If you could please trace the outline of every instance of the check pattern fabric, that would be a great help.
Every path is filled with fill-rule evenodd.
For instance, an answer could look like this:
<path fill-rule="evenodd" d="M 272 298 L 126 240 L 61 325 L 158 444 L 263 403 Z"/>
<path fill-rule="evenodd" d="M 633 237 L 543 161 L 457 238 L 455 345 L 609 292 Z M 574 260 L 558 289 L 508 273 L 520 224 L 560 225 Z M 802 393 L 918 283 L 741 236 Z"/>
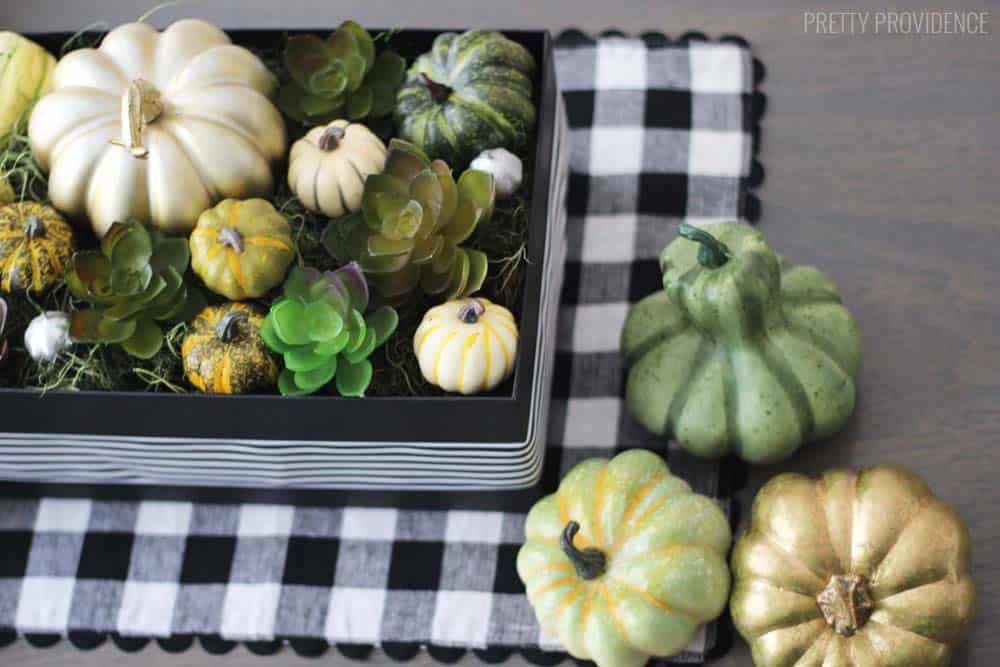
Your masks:
<path fill-rule="evenodd" d="M 82 631 L 126 637 L 210 636 L 239 641 L 318 640 L 331 643 L 384 645 L 399 643 L 468 648 L 505 647 L 559 649 L 553 638 L 542 636 L 515 570 L 516 553 L 523 540 L 524 515 L 517 513 L 190 503 L 43 498 L 32 500 L 0 500 L 0 631 L 64 635 Z M 747 190 L 753 169 L 754 65 L 749 49 L 738 40 L 669 42 L 660 36 L 588 38 L 572 32 L 561 38 L 556 64 L 571 127 L 568 259 L 560 319 L 544 491 L 553 492 L 560 475 L 584 458 L 636 447 L 654 448 L 700 492 L 721 496 L 719 464 L 696 461 L 643 432 L 629 420 L 622 403 L 624 370 L 618 355 L 618 334 L 630 305 L 659 287 L 658 252 L 676 233 L 676 223 L 748 217 Z M 707 627 L 677 662 L 700 662 L 715 642 L 715 626 Z"/>

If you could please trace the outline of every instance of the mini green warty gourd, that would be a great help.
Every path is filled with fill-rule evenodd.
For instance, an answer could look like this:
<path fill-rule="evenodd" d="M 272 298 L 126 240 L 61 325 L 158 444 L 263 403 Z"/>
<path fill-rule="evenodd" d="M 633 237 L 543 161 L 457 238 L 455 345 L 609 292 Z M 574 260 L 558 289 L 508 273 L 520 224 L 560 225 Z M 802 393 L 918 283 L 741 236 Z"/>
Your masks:
<path fill-rule="evenodd" d="M 684 449 L 701 456 L 716 457 L 733 453 L 752 463 L 769 463 L 788 457 L 802 444 L 830 436 L 842 427 L 855 407 L 855 381 L 861 361 L 861 337 L 834 284 L 814 267 L 791 265 L 776 254 L 759 231 L 744 223 L 724 222 L 701 229 L 682 224 L 679 238 L 667 246 L 660 257 L 664 289 L 643 299 L 629 314 L 622 333 L 622 349 L 630 368 L 625 397 L 632 416 L 650 432 L 672 436 Z"/>

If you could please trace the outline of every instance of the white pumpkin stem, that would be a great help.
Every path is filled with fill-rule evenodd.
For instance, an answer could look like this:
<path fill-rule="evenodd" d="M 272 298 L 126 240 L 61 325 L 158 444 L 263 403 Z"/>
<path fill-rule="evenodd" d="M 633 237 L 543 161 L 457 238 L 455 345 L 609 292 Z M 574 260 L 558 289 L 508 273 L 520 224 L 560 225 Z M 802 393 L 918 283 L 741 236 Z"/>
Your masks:
<path fill-rule="evenodd" d="M 460 308 L 457 314 L 458 319 L 467 324 L 476 324 L 485 312 L 485 307 L 476 299 L 470 299 Z"/>
<path fill-rule="evenodd" d="M 228 246 L 238 254 L 242 254 L 245 249 L 243 238 L 239 231 L 232 227 L 228 227 L 220 230 L 218 237 L 220 243 L 224 245 Z"/>
<path fill-rule="evenodd" d="M 337 149 L 347 133 L 343 127 L 335 126 L 329 126 L 324 130 L 319 139 L 318 146 L 322 151 L 327 152 Z"/>
<path fill-rule="evenodd" d="M 143 79 L 139 78 L 132 81 L 122 97 L 121 112 L 121 126 L 122 136 L 121 141 L 111 141 L 111 143 L 127 149 L 134 157 L 142 159 L 147 157 L 148 149 L 144 144 L 145 128 L 151 123 L 157 119 L 163 110 L 160 94 L 153 85 Z"/>

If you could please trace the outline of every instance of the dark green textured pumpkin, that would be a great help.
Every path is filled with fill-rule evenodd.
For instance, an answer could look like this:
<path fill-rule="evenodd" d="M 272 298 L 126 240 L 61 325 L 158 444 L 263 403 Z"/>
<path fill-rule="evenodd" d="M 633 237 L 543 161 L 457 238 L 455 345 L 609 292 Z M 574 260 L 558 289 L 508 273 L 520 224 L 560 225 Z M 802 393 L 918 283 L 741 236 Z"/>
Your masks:
<path fill-rule="evenodd" d="M 465 165 L 482 150 L 499 147 L 515 150 L 522 148 L 535 122 L 532 79 L 536 66 L 533 56 L 522 46 L 497 32 L 482 30 L 472 30 L 461 34 L 445 33 L 436 38 L 431 51 L 420 56 L 409 69 L 406 82 L 397 95 L 396 117 L 399 127 L 399 136 L 419 146 L 433 158 L 443 159 L 453 167 Z"/>
<path fill-rule="evenodd" d="M 732 452 L 755 464 L 785 459 L 803 443 L 826 437 L 843 427 L 855 404 L 855 380 L 861 361 L 861 340 L 857 325 L 845 307 L 834 284 L 814 267 L 790 265 L 773 252 L 760 232 L 745 223 L 726 222 L 699 229 L 682 225 L 681 236 L 666 247 L 660 259 L 665 289 L 644 299 L 629 314 L 622 333 L 622 349 L 630 368 L 626 392 L 627 405 L 634 418 L 651 432 L 671 436 L 684 448 L 700 456 L 718 457 Z"/>

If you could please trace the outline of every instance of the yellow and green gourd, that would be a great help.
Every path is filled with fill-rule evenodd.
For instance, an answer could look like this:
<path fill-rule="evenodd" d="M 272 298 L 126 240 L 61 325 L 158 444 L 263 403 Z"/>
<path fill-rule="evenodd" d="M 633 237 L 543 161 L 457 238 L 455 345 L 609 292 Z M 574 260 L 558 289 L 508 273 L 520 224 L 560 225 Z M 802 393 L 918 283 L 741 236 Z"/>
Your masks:
<path fill-rule="evenodd" d="M 22 117 L 23 112 L 28 109 L 41 97 L 52 89 L 52 72 L 56 64 L 56 59 L 38 44 L 13 32 L 4 31 L 0 33 L 0 137 L 15 129 L 15 125 Z"/>
<path fill-rule="evenodd" d="M 667 246 L 660 259 L 665 289 L 642 300 L 628 315 L 622 334 L 622 350 L 630 367 L 625 398 L 631 415 L 650 432 L 672 436 L 682 448 L 700 456 L 715 457 L 733 453 L 752 463 L 768 463 L 786 458 L 802 444 L 832 435 L 842 427 L 855 407 L 855 381 L 861 361 L 861 337 L 834 284 L 814 267 L 791 265 L 776 254 L 759 231 L 744 223 L 724 222 L 699 229 L 682 224 L 681 237 Z"/>
<path fill-rule="evenodd" d="M 186 376 L 191 384 L 201 392 L 221 394 L 243 394 L 266 389 L 275 386 L 279 370 L 276 359 L 258 334 L 264 317 L 256 306 L 240 303 L 227 303 L 205 308 L 195 317 L 182 344 L 181 352 Z"/>
<path fill-rule="evenodd" d="M 594 660 L 599 667 L 641 667 L 651 657 L 667 657 L 686 649 L 702 625 L 718 617 L 727 604 L 730 582 L 726 556 L 731 540 L 730 525 L 714 500 L 692 492 L 687 482 L 673 475 L 660 457 L 646 450 L 629 450 L 611 460 L 594 458 L 581 462 L 566 475 L 555 493 L 544 498 L 532 508 L 525 523 L 526 541 L 517 555 L 517 570 L 542 629 L 559 639 L 573 657 Z"/>
<path fill-rule="evenodd" d="M 0 291 L 9 292 L 25 290 L 35 294 L 41 293 L 63 282 L 65 270 L 74 252 L 74 241 L 71 227 L 53 208 L 34 202 L 19 202 L 0 207 Z"/>
<path fill-rule="evenodd" d="M 259 198 L 246 200 L 227 199 L 201 214 L 190 237 L 191 265 L 193 270 L 211 290 L 234 301 L 261 297 L 281 283 L 296 254 L 288 221 L 267 201 Z"/>

